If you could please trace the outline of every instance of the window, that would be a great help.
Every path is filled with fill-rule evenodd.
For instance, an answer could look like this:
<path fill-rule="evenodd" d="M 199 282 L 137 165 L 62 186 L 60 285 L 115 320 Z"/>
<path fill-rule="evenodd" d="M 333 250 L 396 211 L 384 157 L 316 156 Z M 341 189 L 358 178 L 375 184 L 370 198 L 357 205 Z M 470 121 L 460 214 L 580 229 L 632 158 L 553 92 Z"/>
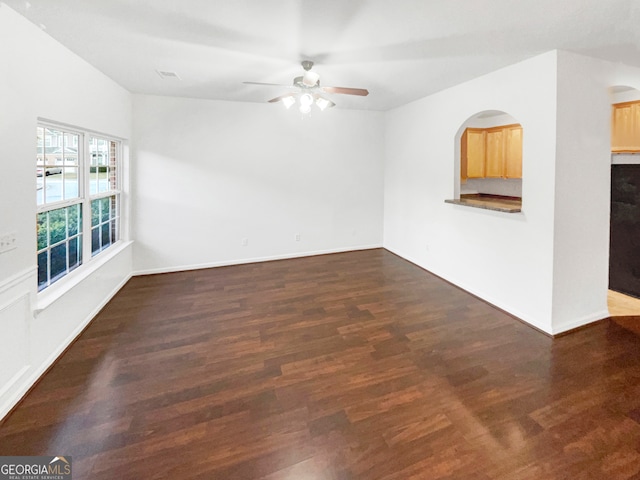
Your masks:
<path fill-rule="evenodd" d="M 37 133 L 36 178 L 38 291 L 42 290 L 55 282 L 119 240 L 120 201 L 119 178 L 119 168 L 120 142 L 109 138 L 48 125 L 38 125 Z"/>
<path fill-rule="evenodd" d="M 89 137 L 89 144 L 90 166 L 89 168 L 91 205 L 91 253 L 95 255 L 109 246 L 117 240 L 118 215 L 117 166 L 117 154 L 118 146 L 116 142 L 96 137 Z"/>

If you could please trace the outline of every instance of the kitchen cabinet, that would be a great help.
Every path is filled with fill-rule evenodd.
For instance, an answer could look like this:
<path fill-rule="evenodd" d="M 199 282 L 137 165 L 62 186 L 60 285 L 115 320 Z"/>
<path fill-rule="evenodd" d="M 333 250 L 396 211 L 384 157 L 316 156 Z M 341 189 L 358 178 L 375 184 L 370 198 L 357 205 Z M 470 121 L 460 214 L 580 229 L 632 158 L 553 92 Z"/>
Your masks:
<path fill-rule="evenodd" d="M 482 129 L 467 128 L 463 134 L 461 145 L 461 173 L 464 180 L 468 178 L 485 178 L 485 159 L 486 131 Z"/>
<path fill-rule="evenodd" d="M 486 142 L 486 157 L 485 178 L 502 178 L 504 175 L 504 131 L 500 128 L 494 128 L 487 131 Z"/>
<path fill-rule="evenodd" d="M 461 142 L 461 178 L 463 182 L 468 178 L 522 178 L 522 127 L 518 124 L 481 129 L 477 128 L 467 128 L 463 134 Z"/>
<path fill-rule="evenodd" d="M 505 129 L 505 156 L 504 173 L 506 178 L 522 178 L 522 127 L 518 126 L 515 126 Z"/>
<path fill-rule="evenodd" d="M 640 152 L 640 101 L 634 102 L 626 102 L 612 105 L 612 124 L 611 139 L 612 143 L 611 148 L 611 152 Z"/>

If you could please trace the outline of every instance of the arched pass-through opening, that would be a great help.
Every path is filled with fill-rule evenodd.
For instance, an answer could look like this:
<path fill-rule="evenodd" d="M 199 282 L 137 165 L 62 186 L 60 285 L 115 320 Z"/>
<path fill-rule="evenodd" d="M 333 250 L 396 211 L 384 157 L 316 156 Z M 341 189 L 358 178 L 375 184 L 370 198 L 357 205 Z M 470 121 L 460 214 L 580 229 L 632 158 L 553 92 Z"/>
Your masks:
<path fill-rule="evenodd" d="M 608 303 L 611 316 L 640 316 L 640 91 L 634 87 L 623 85 L 616 85 L 609 89 L 611 104 L 611 184 L 609 270 L 609 288 Z"/>
<path fill-rule="evenodd" d="M 455 138 L 454 187 L 455 198 L 446 202 L 513 213 L 520 212 L 522 203 L 523 130 L 518 120 L 506 112 L 497 110 L 485 110 L 470 117 L 459 128 Z"/>

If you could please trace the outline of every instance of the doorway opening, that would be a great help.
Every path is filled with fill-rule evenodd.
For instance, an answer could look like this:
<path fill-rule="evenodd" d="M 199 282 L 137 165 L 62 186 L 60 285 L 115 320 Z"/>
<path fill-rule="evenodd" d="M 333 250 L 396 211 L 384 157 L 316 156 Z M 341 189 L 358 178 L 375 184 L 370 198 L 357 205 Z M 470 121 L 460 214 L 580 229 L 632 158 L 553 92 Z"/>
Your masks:
<path fill-rule="evenodd" d="M 611 316 L 640 316 L 640 91 L 632 87 L 620 85 L 610 88 L 611 108 L 611 185 L 608 307 Z"/>

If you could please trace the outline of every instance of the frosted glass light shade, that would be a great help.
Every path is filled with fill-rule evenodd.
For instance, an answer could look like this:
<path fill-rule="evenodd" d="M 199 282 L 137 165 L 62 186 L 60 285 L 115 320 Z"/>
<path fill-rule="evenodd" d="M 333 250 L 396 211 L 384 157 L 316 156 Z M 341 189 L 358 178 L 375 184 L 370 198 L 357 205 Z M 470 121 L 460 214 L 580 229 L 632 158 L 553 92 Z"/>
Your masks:
<path fill-rule="evenodd" d="M 295 102 L 295 98 L 292 96 L 287 96 L 289 97 L 284 97 L 282 100 L 282 102 L 286 109 L 289 109 Z"/>
<path fill-rule="evenodd" d="M 330 106 L 334 106 L 331 104 L 333 103 L 328 100 L 324 98 L 321 97 L 316 100 L 316 104 L 322 112 L 323 111 Z"/>
<path fill-rule="evenodd" d="M 315 72 L 308 71 L 304 74 L 302 83 L 306 86 L 311 87 L 315 86 L 318 82 L 319 78 L 319 74 Z"/>
<path fill-rule="evenodd" d="M 311 106 L 313 102 L 313 97 L 309 94 L 307 93 L 300 96 L 300 105 L 303 106 Z"/>

